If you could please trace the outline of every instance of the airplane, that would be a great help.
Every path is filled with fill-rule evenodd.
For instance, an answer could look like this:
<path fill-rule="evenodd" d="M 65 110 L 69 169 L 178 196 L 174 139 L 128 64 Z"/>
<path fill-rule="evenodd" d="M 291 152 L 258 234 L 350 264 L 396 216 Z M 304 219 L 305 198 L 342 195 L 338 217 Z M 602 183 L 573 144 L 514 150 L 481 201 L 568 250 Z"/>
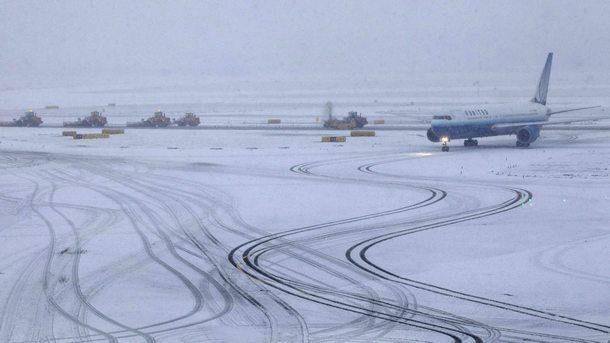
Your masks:
<path fill-rule="evenodd" d="M 442 142 L 441 150 L 445 152 L 449 151 L 449 141 L 456 139 L 465 139 L 464 146 L 477 146 L 479 142 L 473 138 L 516 134 L 516 147 L 526 148 L 538 138 L 542 126 L 552 124 L 560 124 L 591 120 L 593 118 L 565 121 L 549 121 L 550 117 L 555 114 L 601 107 L 597 106 L 584 107 L 553 111 L 546 104 L 553 55 L 552 51 L 547 57 L 534 98 L 529 102 L 524 103 L 498 104 L 493 105 L 489 104 L 476 105 L 450 110 L 441 115 L 434 115 L 431 121 L 431 125 L 427 132 L 427 138 L 432 142 Z"/>

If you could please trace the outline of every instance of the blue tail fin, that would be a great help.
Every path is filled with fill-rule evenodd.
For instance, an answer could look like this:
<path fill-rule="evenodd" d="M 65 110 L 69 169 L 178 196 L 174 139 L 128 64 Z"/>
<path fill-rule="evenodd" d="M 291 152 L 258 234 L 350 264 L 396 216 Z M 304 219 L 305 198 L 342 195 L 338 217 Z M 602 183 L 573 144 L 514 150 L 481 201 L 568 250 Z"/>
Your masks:
<path fill-rule="evenodd" d="M 553 58 L 553 54 L 552 52 L 548 54 L 545 65 L 540 78 L 537 90 L 533 99 L 532 100 L 533 102 L 543 104 L 541 105 L 546 105 L 546 101 L 550 76 L 551 67 Z"/>

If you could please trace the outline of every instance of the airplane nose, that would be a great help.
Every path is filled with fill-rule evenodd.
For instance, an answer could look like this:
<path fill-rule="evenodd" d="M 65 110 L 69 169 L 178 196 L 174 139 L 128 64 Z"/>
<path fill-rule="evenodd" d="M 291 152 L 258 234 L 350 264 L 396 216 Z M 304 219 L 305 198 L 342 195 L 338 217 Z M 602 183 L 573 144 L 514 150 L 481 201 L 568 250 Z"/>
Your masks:
<path fill-rule="evenodd" d="M 432 129 L 433 128 L 429 128 L 427 131 L 427 138 L 432 142 L 439 142 L 440 140 L 440 138 L 436 135 Z"/>

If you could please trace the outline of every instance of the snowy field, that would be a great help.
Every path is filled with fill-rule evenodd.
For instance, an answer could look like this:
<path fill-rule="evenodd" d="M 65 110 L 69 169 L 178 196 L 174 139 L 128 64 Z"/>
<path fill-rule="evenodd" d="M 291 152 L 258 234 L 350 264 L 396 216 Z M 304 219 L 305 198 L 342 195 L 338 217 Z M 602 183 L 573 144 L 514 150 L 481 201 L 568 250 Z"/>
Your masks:
<path fill-rule="evenodd" d="M 346 143 L 320 143 L 321 131 L 127 130 L 125 134 L 98 140 L 73 140 L 62 136 L 59 128 L 2 128 L 0 134 L 0 342 L 394 342 L 607 342 L 610 338 L 610 204 L 610 132 L 601 130 L 547 131 L 528 149 L 514 149 L 514 136 L 480 140 L 480 147 L 466 148 L 455 143 L 450 153 L 442 153 L 418 131 L 379 131 L 377 137 L 349 137 Z"/>
<path fill-rule="evenodd" d="M 367 117 L 371 125 L 375 119 L 384 119 L 387 125 L 419 125 L 428 123 L 432 115 L 455 106 L 484 103 L 493 104 L 529 101 L 540 70 L 538 64 L 531 71 L 510 73 L 411 74 L 370 78 L 345 77 L 331 80 L 327 78 L 286 81 L 270 79 L 264 80 L 201 80 L 179 83 L 171 79 L 151 81 L 147 87 L 137 83 L 96 82 L 89 86 L 55 87 L 33 84 L 22 87 L 0 87 L 0 121 L 10 121 L 31 108 L 44 119 L 43 126 L 60 126 L 65 121 L 72 121 L 89 115 L 90 111 L 100 111 L 107 117 L 109 125 L 123 125 L 151 116 L 155 110 L 161 110 L 174 119 L 189 111 L 199 115 L 204 126 L 228 126 L 266 124 L 268 119 L 277 118 L 287 125 L 321 126 L 327 115 L 326 102 L 332 102 L 334 115 L 339 117 L 347 115 L 348 111 L 358 111 Z M 558 71 L 553 77 L 551 89 L 551 108 L 558 110 L 568 107 L 582 107 L 594 105 L 610 106 L 610 75 L 562 72 Z M 563 113 L 560 119 L 579 118 L 582 113 Z M 49 109 L 45 106 L 59 106 Z"/>

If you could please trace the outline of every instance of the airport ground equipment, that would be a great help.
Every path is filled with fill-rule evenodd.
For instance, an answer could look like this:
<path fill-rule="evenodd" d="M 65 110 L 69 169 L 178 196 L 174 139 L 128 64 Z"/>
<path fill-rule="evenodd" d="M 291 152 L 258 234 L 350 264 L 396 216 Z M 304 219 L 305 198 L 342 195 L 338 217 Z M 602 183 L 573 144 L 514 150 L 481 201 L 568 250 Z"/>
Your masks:
<path fill-rule="evenodd" d="M 377 133 L 373 130 L 354 130 L 350 132 L 350 136 L 355 137 L 374 137 L 376 134 Z"/>
<path fill-rule="evenodd" d="M 63 125 L 65 127 L 104 127 L 107 123 L 106 117 L 102 115 L 99 111 L 92 111 L 88 117 L 83 118 L 79 118 L 75 121 L 71 122 L 64 122 Z"/>
<path fill-rule="evenodd" d="M 105 138 L 109 138 L 110 136 L 109 134 L 99 133 L 81 133 L 83 134 L 78 133 L 73 136 L 73 139 L 94 139 Z"/>
<path fill-rule="evenodd" d="M 176 120 L 174 120 L 174 124 L 181 127 L 188 126 L 195 127 L 199 125 L 200 124 L 200 120 L 198 116 L 193 113 L 189 112 L 180 118 Z"/>
<path fill-rule="evenodd" d="M 4 122 L 0 123 L 0 126 L 11 127 L 36 127 L 40 126 L 43 122 L 41 118 L 32 110 L 27 110 L 22 116 L 17 119 L 14 119 L 10 122 Z"/>
<path fill-rule="evenodd" d="M 321 142 L 346 142 L 346 137 L 344 136 L 322 136 Z"/>
<path fill-rule="evenodd" d="M 105 134 L 113 135 L 118 134 L 124 134 L 125 132 L 126 131 L 122 128 L 104 128 L 103 130 L 102 128 L 102 133 Z"/>
<path fill-rule="evenodd" d="M 367 119 L 363 116 L 355 111 L 350 111 L 347 117 L 341 119 L 337 119 L 329 115 L 329 119 L 324 122 L 324 128 L 341 129 L 346 129 L 353 130 L 351 129 L 361 128 L 368 123 Z"/>
<path fill-rule="evenodd" d="M 171 123 L 171 119 L 165 115 L 165 113 L 161 111 L 156 111 L 151 117 L 141 120 L 140 122 L 130 123 L 127 124 L 128 127 L 148 127 L 153 128 L 164 127 L 168 127 Z"/>

